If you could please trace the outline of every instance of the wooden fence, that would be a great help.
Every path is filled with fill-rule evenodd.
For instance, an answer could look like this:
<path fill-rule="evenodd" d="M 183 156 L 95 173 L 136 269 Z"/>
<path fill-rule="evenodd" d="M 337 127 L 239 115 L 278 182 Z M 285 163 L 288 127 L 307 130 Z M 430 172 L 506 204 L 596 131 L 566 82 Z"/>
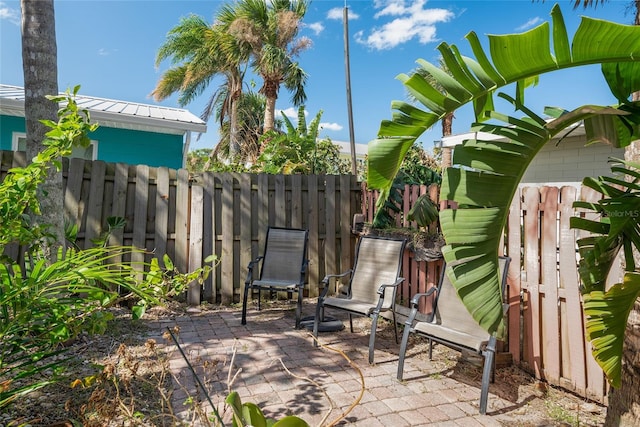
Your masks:
<path fill-rule="evenodd" d="M 569 228 L 570 217 L 578 215 L 593 215 L 574 210 L 573 202 L 577 200 L 596 201 L 598 196 L 589 188 L 561 187 L 522 187 L 514 197 L 507 228 L 506 251 L 513 259 L 509 272 L 509 324 L 510 336 L 508 348 L 514 360 L 540 378 L 594 400 L 606 403 L 607 385 L 603 372 L 593 358 L 589 343 L 585 338 L 585 328 L 577 267 L 578 256 L 576 242 L 579 233 Z"/>
<path fill-rule="evenodd" d="M 309 259 L 308 296 L 317 296 L 319 283 L 326 273 L 345 271 L 351 267 L 356 236 L 350 232 L 354 213 L 363 214 L 366 222 L 372 221 L 377 194 L 360 186 L 352 176 L 319 176 L 210 173 L 191 177 L 187 171 L 72 159 L 64 162 L 65 219 L 79 227 L 78 243 L 86 248 L 105 229 L 107 217 L 118 216 L 126 218 L 126 228 L 113 234 L 111 243 L 137 246 L 149 250 L 146 259 L 168 253 L 180 271 L 194 271 L 209 254 L 216 254 L 221 261 L 203 287 L 190 290 L 189 302 L 209 301 L 226 304 L 240 301 L 246 266 L 263 249 L 267 225 L 305 228 L 309 230 Z M 512 257 L 508 278 L 509 337 L 503 346 L 515 363 L 543 379 L 597 401 L 606 402 L 607 386 L 602 372 L 592 357 L 585 336 L 576 260 L 576 233 L 569 229 L 569 218 L 576 214 L 571 205 L 577 197 L 592 201 L 594 195 L 571 187 L 522 188 L 515 197 L 508 222 L 505 253 Z M 436 285 L 442 268 L 442 261 L 420 261 L 409 249 L 405 255 L 403 267 L 404 284 L 399 293 L 399 311 L 406 311 L 412 296 Z M 402 211 L 407 212 L 420 194 L 428 193 L 437 201 L 437 188 L 417 187 L 405 188 Z M 0 152 L 0 180 L 10 167 L 24 165 L 24 153 Z M 395 219 L 398 226 L 412 226 L 402 214 Z M 428 312 L 429 302 L 420 308 Z"/>
<path fill-rule="evenodd" d="M 597 201 L 597 195 L 588 188 L 578 189 L 569 185 L 561 188 L 544 186 L 520 188 L 514 198 L 507 226 L 504 253 L 512 257 L 508 275 L 508 339 L 503 345 L 503 351 L 509 353 L 514 363 L 539 378 L 593 400 L 605 403 L 608 389 L 603 372 L 592 357 L 589 343 L 585 340 L 584 321 L 577 268 L 577 232 L 569 228 L 570 216 L 586 214 L 574 210 L 572 206 L 575 199 Z M 406 278 L 400 301 L 403 305 L 415 292 L 423 292 L 436 284 L 442 267 L 442 262 L 416 261 L 411 254 L 406 254 L 402 272 Z M 429 193 L 434 201 L 438 201 L 437 189 L 420 186 L 406 186 L 403 195 L 403 212 L 407 212 L 420 194 Z M 377 193 L 363 188 L 363 214 L 366 221 L 372 221 Z M 402 212 L 396 218 L 397 226 L 412 226 Z M 429 311 L 428 303 L 420 310 Z M 615 272 L 611 279 L 617 280 Z"/>
<path fill-rule="evenodd" d="M 355 177 L 326 175 L 279 175 L 224 173 L 208 173 L 192 176 L 185 170 L 177 170 L 73 159 L 64 162 L 63 172 L 65 191 L 65 221 L 76 224 L 79 228 L 77 243 L 82 247 L 92 247 L 91 239 L 97 237 L 106 229 L 108 216 L 116 216 L 126 218 L 126 228 L 113 232 L 110 243 L 136 246 L 148 250 L 145 261 L 168 254 L 180 272 L 192 271 L 203 265 L 204 259 L 211 254 L 217 255 L 219 262 L 202 288 L 191 289 L 188 295 L 190 302 L 210 301 L 226 304 L 239 301 L 249 261 L 262 253 L 268 225 L 309 229 L 309 257 L 308 296 L 317 296 L 319 283 L 327 272 L 339 272 L 350 269 L 356 237 L 350 232 L 353 214 L 360 211 L 360 188 Z M 0 150 L 0 180 L 10 167 L 25 165 L 24 154 Z"/>

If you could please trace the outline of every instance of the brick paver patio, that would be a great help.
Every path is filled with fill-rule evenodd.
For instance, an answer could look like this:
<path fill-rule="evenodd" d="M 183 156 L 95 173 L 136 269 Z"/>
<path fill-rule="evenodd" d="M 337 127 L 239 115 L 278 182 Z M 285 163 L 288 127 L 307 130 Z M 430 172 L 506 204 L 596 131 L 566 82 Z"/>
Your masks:
<path fill-rule="evenodd" d="M 338 351 L 314 347 L 311 335 L 307 330 L 295 330 L 292 310 L 266 309 L 258 313 L 251 306 L 246 327 L 240 324 L 241 310 L 213 310 L 151 322 L 153 333 L 160 343 L 167 327 L 179 331 L 177 338 L 207 392 L 202 391 L 184 359 L 171 340 L 164 340 L 165 349 L 170 355 L 170 366 L 178 381 L 172 400 L 175 414 L 185 425 L 194 426 L 204 425 L 195 414 L 193 401 L 199 401 L 199 408 L 213 420 L 212 402 L 229 425 L 230 415 L 228 410 L 223 414 L 224 402 L 228 389 L 237 391 L 244 402 L 254 402 L 270 417 L 278 419 L 288 414 L 300 416 L 312 426 L 331 426 L 355 401 L 362 391 L 360 371 L 364 379 L 364 390 L 360 401 L 336 425 L 377 426 L 480 426 L 523 425 L 553 425 L 543 421 L 533 424 L 523 424 L 522 419 L 529 396 L 498 397 L 490 390 L 488 415 L 480 415 L 478 411 L 480 376 L 461 382 L 443 373 L 428 374 L 424 370 L 425 359 L 408 355 L 405 366 L 404 382 L 396 379 L 398 348 L 389 324 L 383 325 L 376 342 L 375 365 L 367 363 L 369 318 L 354 318 L 357 328 L 355 333 L 350 333 L 347 320 L 344 331 L 323 333 L 319 338 L 323 344 L 343 352 L 358 369 L 354 368 Z M 308 302 L 302 313 L 313 313 L 313 308 Z"/>

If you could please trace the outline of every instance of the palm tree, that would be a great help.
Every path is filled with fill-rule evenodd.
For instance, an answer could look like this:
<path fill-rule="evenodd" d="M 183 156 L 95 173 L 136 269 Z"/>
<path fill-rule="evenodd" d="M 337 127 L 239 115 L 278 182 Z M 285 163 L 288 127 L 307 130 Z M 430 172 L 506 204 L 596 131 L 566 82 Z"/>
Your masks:
<path fill-rule="evenodd" d="M 301 106 L 306 100 L 304 86 L 307 76 L 298 63 L 294 61 L 295 57 L 310 46 L 310 40 L 306 38 L 296 38 L 302 19 L 307 11 L 307 2 L 303 0 L 274 0 L 270 2 L 263 0 L 240 0 L 236 5 L 235 11 L 238 17 L 233 20 L 225 22 L 230 33 L 245 45 L 251 49 L 252 64 L 253 70 L 263 78 L 263 85 L 258 92 L 266 96 L 266 105 L 264 123 L 264 131 L 274 130 L 275 120 L 275 106 L 281 84 L 293 92 L 292 101 L 295 106 Z"/>
<path fill-rule="evenodd" d="M 247 163 L 254 164 L 259 154 L 260 142 L 260 137 L 263 132 L 263 124 L 266 101 L 265 96 L 251 91 L 242 93 L 237 103 L 237 132 L 238 138 L 242 143 L 241 150 L 238 158 L 243 164 Z M 222 116 L 223 105 L 219 102 L 215 110 L 216 118 L 222 119 L 220 131 L 220 140 L 213 151 L 212 155 L 212 159 L 218 157 L 227 158 L 230 144 L 230 130 L 231 128 L 229 119 L 223 119 Z M 209 165 L 207 163 L 204 170 L 208 170 Z"/>
<path fill-rule="evenodd" d="M 218 90 L 212 95 L 201 116 L 207 122 L 214 109 L 214 104 L 222 102 L 221 120 L 229 115 L 230 131 L 230 154 L 233 159 L 240 151 L 240 141 L 237 136 L 237 101 L 241 96 L 245 65 L 249 58 L 247 50 L 219 24 L 209 25 L 202 17 L 191 15 L 181 19 L 180 23 L 169 32 L 167 41 L 160 47 L 156 57 L 156 66 L 170 57 L 174 66 L 165 72 L 152 93 L 155 100 L 163 100 L 177 91 L 180 95 L 178 101 L 181 106 L 186 105 L 204 92 L 214 78 L 221 75 L 225 80 Z M 216 22 L 222 21 L 234 15 L 234 10 L 225 4 L 219 11 Z"/>
<path fill-rule="evenodd" d="M 22 22 L 22 52 L 25 93 L 26 149 L 28 158 L 33 159 L 44 147 L 43 142 L 49 129 L 40 120 L 49 120 L 57 122 L 58 105 L 47 99 L 45 95 L 58 95 L 57 68 L 57 54 L 54 5 L 53 0 L 21 0 Z M 45 255 L 51 259 L 56 253 L 56 247 L 64 246 L 63 189 L 62 173 L 51 167 L 46 180 L 40 187 L 40 191 L 48 196 L 40 198 L 41 214 L 32 216 L 32 220 L 40 224 L 50 224 L 48 231 L 56 238 L 52 241 L 42 242 Z"/>

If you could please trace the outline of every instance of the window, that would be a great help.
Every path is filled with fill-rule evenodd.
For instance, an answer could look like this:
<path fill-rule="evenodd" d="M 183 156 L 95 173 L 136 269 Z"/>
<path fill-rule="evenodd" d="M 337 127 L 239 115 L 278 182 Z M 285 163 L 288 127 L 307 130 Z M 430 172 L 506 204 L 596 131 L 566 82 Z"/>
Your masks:
<path fill-rule="evenodd" d="M 97 154 L 98 142 L 93 140 L 88 147 L 73 147 L 72 152 L 69 158 L 81 158 L 87 160 L 97 160 Z M 14 132 L 12 138 L 12 151 L 26 151 L 26 133 Z"/>

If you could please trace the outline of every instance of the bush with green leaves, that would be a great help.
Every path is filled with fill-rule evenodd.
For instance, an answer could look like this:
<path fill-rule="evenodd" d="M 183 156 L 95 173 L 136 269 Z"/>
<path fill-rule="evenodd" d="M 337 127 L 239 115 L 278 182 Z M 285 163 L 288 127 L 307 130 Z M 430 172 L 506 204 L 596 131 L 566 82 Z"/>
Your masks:
<path fill-rule="evenodd" d="M 164 260 L 165 268 L 161 268 L 156 258 L 149 264 L 122 263 L 116 260 L 131 258 L 131 254 L 143 251 L 133 247 L 110 247 L 105 245 L 109 235 L 96 242 L 97 246 L 86 250 L 60 248 L 53 259 L 46 258 L 41 251 L 42 238 L 47 238 L 47 226 L 38 227 L 30 225 L 29 214 L 39 214 L 38 187 L 45 180 L 47 169 L 52 166 L 61 171 L 60 157 L 69 155 L 74 144 L 88 144 L 87 132 L 95 130 L 96 126 L 91 124 L 88 112 L 79 110 L 74 99 L 80 87 L 75 87 L 73 93 L 67 92 L 66 96 L 51 96 L 51 100 L 61 105 L 58 123 L 42 121 L 52 129 L 46 134 L 45 148 L 25 168 L 12 168 L 0 184 L 0 260 L 0 408 L 29 393 L 55 381 L 64 367 L 65 359 L 62 355 L 61 344 L 74 338 L 82 332 L 99 333 L 104 331 L 112 315 L 105 309 L 124 300 L 133 300 L 132 317 L 139 318 L 149 306 L 160 304 L 168 298 L 184 291 L 191 282 L 204 280 L 211 269 L 207 266 L 188 274 L 179 274 L 167 256 Z M 24 264 L 5 255 L 5 248 L 11 244 L 20 244 L 26 253 Z M 143 280 L 136 280 L 144 270 Z M 112 226 L 120 225 L 117 219 Z"/>
<path fill-rule="evenodd" d="M 308 174 L 340 174 L 349 172 L 349 166 L 347 161 L 340 158 L 340 148 L 328 139 L 318 140 L 319 127 L 322 110 L 318 113 L 307 127 L 303 105 L 298 109 L 298 123 L 295 127 L 289 118 L 283 114 L 284 123 L 287 129 L 287 134 L 276 131 L 269 131 L 261 137 L 262 152 L 256 163 L 255 168 L 260 171 L 272 174 L 293 174 L 297 173 Z"/>
<path fill-rule="evenodd" d="M 417 142 L 408 151 L 402 163 L 401 169 L 396 176 L 389 191 L 388 199 L 384 201 L 384 205 L 376 211 L 372 226 L 380 229 L 389 228 L 395 226 L 395 215 L 399 215 L 403 208 L 403 196 L 405 185 L 428 185 L 441 183 L 441 175 L 438 170 L 437 163 Z M 407 213 L 408 219 L 417 221 L 419 227 L 425 227 L 437 220 L 438 213 L 437 208 L 430 199 L 428 195 L 422 195 L 415 205 L 420 207 Z M 426 209 L 419 213 L 418 209 Z"/>

